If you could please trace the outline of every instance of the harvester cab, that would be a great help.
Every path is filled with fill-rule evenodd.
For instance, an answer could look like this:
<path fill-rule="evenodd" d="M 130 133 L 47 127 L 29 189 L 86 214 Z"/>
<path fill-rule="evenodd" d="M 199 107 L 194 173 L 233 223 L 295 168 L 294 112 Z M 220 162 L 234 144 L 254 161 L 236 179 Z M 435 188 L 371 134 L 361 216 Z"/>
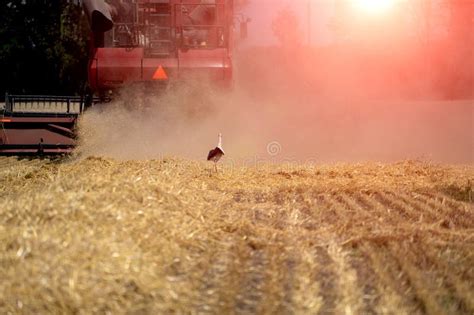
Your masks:
<path fill-rule="evenodd" d="M 230 86 L 232 81 L 232 56 L 234 15 L 233 0 L 82 0 L 83 7 L 89 21 L 91 33 L 88 73 L 90 93 L 82 97 L 30 96 L 6 95 L 4 107 L 0 107 L 0 155 L 36 154 L 40 152 L 46 154 L 59 154 L 71 152 L 76 142 L 75 124 L 85 109 L 93 104 L 106 101 L 114 90 L 133 84 L 144 84 L 160 91 L 160 86 L 165 86 L 194 77 L 204 78 L 219 85 Z"/>
<path fill-rule="evenodd" d="M 84 1 L 86 12 L 89 12 L 92 29 L 98 29 L 92 34 L 94 44 L 89 65 L 89 82 L 92 89 L 97 95 L 106 95 L 118 88 L 135 83 L 155 83 L 159 85 L 174 83 L 193 76 L 203 76 L 216 84 L 230 85 L 232 80 L 232 56 L 233 0 L 137 0 L 135 1 L 110 1 L 100 8 L 96 5 L 97 1 Z M 109 15 L 113 22 L 111 28 L 104 31 L 110 24 L 108 20 Z M 96 10 L 107 10 L 102 13 Z"/>

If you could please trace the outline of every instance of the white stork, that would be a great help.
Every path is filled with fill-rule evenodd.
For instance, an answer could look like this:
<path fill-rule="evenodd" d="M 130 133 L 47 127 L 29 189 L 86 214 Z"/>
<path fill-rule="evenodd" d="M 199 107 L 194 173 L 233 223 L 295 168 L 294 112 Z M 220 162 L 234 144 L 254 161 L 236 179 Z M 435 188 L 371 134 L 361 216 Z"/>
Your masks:
<path fill-rule="evenodd" d="M 217 163 L 221 158 L 224 154 L 225 155 L 224 151 L 222 147 L 222 135 L 223 134 L 219 133 L 218 138 L 218 143 L 217 147 L 211 150 L 210 150 L 208 155 L 207 160 L 210 161 L 214 162 L 215 170 L 217 173 Z"/>

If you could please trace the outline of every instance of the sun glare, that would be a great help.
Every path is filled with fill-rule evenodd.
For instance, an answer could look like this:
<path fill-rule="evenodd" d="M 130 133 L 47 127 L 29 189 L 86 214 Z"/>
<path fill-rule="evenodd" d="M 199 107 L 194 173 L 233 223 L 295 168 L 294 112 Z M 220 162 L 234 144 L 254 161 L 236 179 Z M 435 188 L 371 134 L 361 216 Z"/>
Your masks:
<path fill-rule="evenodd" d="M 367 13 L 374 14 L 381 14 L 386 12 L 391 8 L 392 8 L 397 0 L 352 0 L 356 8 Z"/>

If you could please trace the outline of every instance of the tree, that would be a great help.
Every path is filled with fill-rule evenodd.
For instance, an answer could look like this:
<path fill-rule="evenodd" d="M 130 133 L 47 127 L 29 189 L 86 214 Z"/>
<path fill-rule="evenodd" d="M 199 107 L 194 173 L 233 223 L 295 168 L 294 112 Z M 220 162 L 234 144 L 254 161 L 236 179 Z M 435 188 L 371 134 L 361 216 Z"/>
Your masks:
<path fill-rule="evenodd" d="M 341 42 L 346 39 L 347 39 L 349 31 L 349 22 L 350 18 L 349 9 L 349 2 L 345 0 L 334 0 L 334 14 L 331 19 L 328 26 L 333 33 L 336 42 Z"/>
<path fill-rule="evenodd" d="M 236 9 L 240 9 L 244 7 L 249 4 L 250 0 L 234 0 L 234 5 Z"/>
<path fill-rule="evenodd" d="M 277 14 L 273 21 L 272 25 L 272 29 L 274 34 L 277 38 L 282 46 L 289 49 L 296 48 L 300 46 L 302 42 L 302 33 L 300 29 L 299 21 L 295 13 L 288 7 L 286 7 Z"/>
<path fill-rule="evenodd" d="M 86 78 L 87 56 L 87 43 L 88 33 L 86 21 L 82 13 L 82 9 L 77 2 L 62 0 L 58 1 L 38 0 L 13 0 L 0 3 L 0 9 L 3 14 L 0 20 L 0 66 L 2 73 L 0 80 L 0 92 L 21 93 L 63 94 L 78 93 Z"/>
<path fill-rule="evenodd" d="M 449 57 L 450 63 L 449 73 L 444 77 L 447 88 L 447 95 L 453 97 L 474 98 L 474 6 L 474 2 L 470 0 L 447 0 L 447 8 L 449 11 L 448 41 L 450 42 L 451 54 Z"/>

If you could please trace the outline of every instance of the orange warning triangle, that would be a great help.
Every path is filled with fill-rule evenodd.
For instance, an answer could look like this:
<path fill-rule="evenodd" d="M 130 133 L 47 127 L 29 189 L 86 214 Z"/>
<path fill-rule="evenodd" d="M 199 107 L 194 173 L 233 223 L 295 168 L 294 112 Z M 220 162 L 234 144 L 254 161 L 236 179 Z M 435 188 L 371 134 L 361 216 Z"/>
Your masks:
<path fill-rule="evenodd" d="M 167 80 L 168 78 L 168 76 L 165 71 L 163 67 L 162 68 L 161 64 L 155 72 L 153 76 L 153 80 Z"/>

